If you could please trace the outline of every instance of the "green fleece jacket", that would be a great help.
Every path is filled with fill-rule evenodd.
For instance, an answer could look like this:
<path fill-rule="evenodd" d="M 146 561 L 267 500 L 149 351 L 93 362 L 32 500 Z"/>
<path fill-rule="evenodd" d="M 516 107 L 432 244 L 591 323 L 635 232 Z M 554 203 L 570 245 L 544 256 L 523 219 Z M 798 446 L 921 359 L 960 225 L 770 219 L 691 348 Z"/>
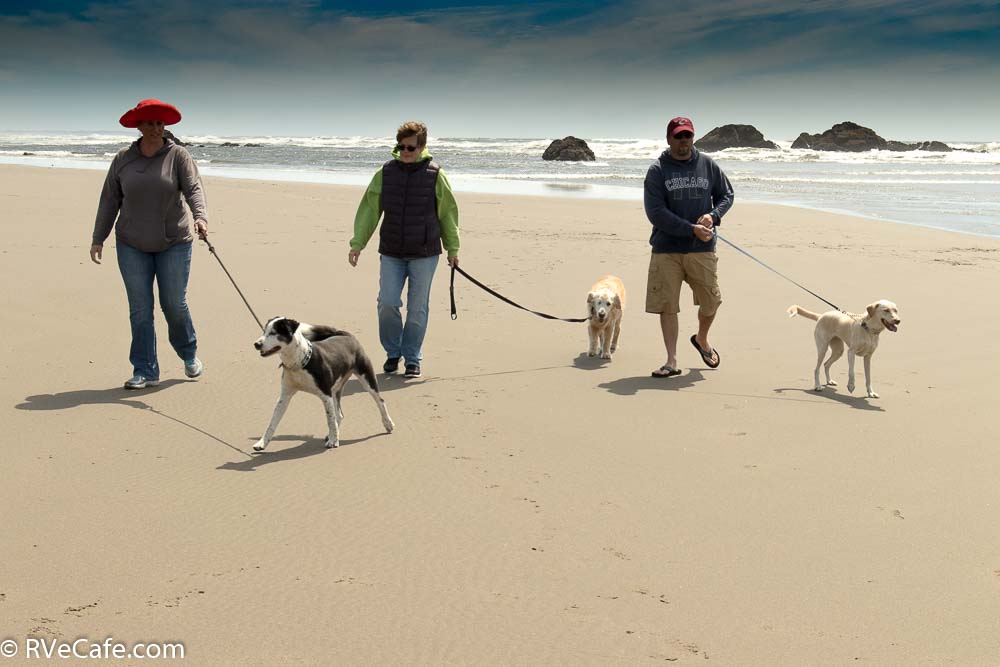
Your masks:
<path fill-rule="evenodd" d="M 382 178 L 382 168 L 379 168 L 373 177 L 359 205 L 354 222 L 354 235 L 350 242 L 350 248 L 355 251 L 363 250 L 374 233 L 382 216 L 383 210 L 381 206 Z M 449 258 L 458 256 L 460 245 L 458 206 L 443 170 L 439 170 L 435 191 L 442 244 Z M 432 156 L 425 147 L 419 160 L 431 160 Z M 397 149 L 392 154 L 394 159 L 401 160 Z"/>

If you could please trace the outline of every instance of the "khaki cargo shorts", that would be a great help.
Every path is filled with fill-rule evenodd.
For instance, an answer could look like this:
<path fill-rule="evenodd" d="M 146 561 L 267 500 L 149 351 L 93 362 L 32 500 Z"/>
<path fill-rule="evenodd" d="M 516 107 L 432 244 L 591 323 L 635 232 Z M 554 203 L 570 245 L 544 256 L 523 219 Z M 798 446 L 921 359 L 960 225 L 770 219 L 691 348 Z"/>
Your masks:
<path fill-rule="evenodd" d="M 680 312 L 680 294 L 682 282 L 687 282 L 692 289 L 695 305 L 699 306 L 699 314 L 709 317 L 715 314 L 722 301 L 721 291 L 719 287 L 717 266 L 718 260 L 716 252 L 697 252 L 695 253 L 652 253 L 648 274 L 645 311 L 649 313 L 660 313 L 675 314 Z"/>

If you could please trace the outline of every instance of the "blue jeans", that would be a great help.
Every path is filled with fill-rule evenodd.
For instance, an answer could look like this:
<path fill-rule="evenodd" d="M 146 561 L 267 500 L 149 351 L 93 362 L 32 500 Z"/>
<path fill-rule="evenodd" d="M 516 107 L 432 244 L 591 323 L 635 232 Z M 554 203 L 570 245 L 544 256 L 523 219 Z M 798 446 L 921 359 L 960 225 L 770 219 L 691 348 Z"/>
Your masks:
<path fill-rule="evenodd" d="M 430 290 L 435 270 L 439 261 L 439 255 L 424 258 L 404 259 L 380 255 L 380 284 L 377 304 L 380 341 L 388 358 L 403 357 L 407 363 L 419 363 L 423 357 L 421 349 L 427 328 Z M 402 290 L 408 280 L 405 326 L 401 315 Z"/>
<path fill-rule="evenodd" d="M 128 298 L 132 338 L 129 358 L 135 373 L 151 380 L 158 380 L 160 375 L 156 351 L 153 284 L 155 278 L 158 288 L 160 304 L 168 324 L 169 341 L 179 357 L 186 363 L 195 360 L 197 348 L 196 336 L 186 299 L 193 243 L 179 243 L 161 252 L 144 252 L 122 243 L 117 243 L 117 260 Z"/>

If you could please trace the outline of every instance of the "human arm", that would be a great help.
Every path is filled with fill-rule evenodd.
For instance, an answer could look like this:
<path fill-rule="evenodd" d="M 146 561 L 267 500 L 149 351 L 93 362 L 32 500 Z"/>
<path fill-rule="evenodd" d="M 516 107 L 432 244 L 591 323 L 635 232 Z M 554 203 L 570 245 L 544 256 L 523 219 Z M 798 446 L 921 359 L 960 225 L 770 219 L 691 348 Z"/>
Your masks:
<path fill-rule="evenodd" d="M 100 197 L 99 204 L 92 236 L 92 243 L 90 251 L 91 260 L 97 264 L 101 263 L 103 244 L 111 232 L 121 207 L 123 196 L 121 185 L 117 175 L 118 159 L 117 156 L 110 165 Z"/>
<path fill-rule="evenodd" d="M 382 181 L 382 170 L 380 167 L 374 175 L 359 204 L 354 221 L 354 234 L 349 243 L 350 247 L 348 259 L 351 266 L 356 266 L 361 252 L 365 247 L 376 229 L 382 213 L 381 199 Z"/>
<path fill-rule="evenodd" d="M 195 162 L 188 152 L 182 148 L 178 147 L 177 161 L 179 186 L 192 213 L 195 223 L 195 231 L 203 241 L 206 237 L 208 228 L 207 213 L 207 204 L 201 179 Z"/>
<path fill-rule="evenodd" d="M 715 226 L 721 225 L 721 219 L 726 214 L 733 204 L 734 200 L 734 192 L 731 184 L 724 172 L 713 161 L 713 176 L 712 181 L 713 185 L 712 196 L 714 206 L 713 210 L 709 213 L 713 219 Z"/>
<path fill-rule="evenodd" d="M 439 169 L 435 192 L 437 203 L 437 211 L 442 242 L 446 251 L 449 266 L 457 267 L 459 263 L 460 236 L 459 227 L 458 206 L 450 185 L 443 171 Z"/>

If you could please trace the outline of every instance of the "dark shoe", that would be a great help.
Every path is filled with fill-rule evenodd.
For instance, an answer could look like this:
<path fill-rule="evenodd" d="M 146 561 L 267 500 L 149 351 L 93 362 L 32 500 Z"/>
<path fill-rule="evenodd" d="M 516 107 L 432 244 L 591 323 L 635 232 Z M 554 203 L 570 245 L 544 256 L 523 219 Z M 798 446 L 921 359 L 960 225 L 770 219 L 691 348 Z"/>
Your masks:
<path fill-rule="evenodd" d="M 415 363 L 406 364 L 404 376 L 408 378 L 416 378 L 421 376 L 421 368 L 419 364 Z"/>
<path fill-rule="evenodd" d="M 681 369 L 676 369 L 665 364 L 652 372 L 650 376 L 657 378 L 667 378 L 676 376 L 682 373 Z"/>
<path fill-rule="evenodd" d="M 140 374 L 136 374 L 124 382 L 124 388 L 128 390 L 138 390 L 160 385 L 160 381 L 146 378 Z"/>
<path fill-rule="evenodd" d="M 714 349 L 707 352 L 700 347 L 696 339 L 696 335 L 692 335 L 690 341 L 700 354 L 705 364 L 710 368 L 717 368 L 721 362 L 721 358 L 718 352 Z"/>
<path fill-rule="evenodd" d="M 383 366 L 383 371 L 388 374 L 395 373 L 397 372 L 399 367 L 401 357 L 388 357 Z"/>

